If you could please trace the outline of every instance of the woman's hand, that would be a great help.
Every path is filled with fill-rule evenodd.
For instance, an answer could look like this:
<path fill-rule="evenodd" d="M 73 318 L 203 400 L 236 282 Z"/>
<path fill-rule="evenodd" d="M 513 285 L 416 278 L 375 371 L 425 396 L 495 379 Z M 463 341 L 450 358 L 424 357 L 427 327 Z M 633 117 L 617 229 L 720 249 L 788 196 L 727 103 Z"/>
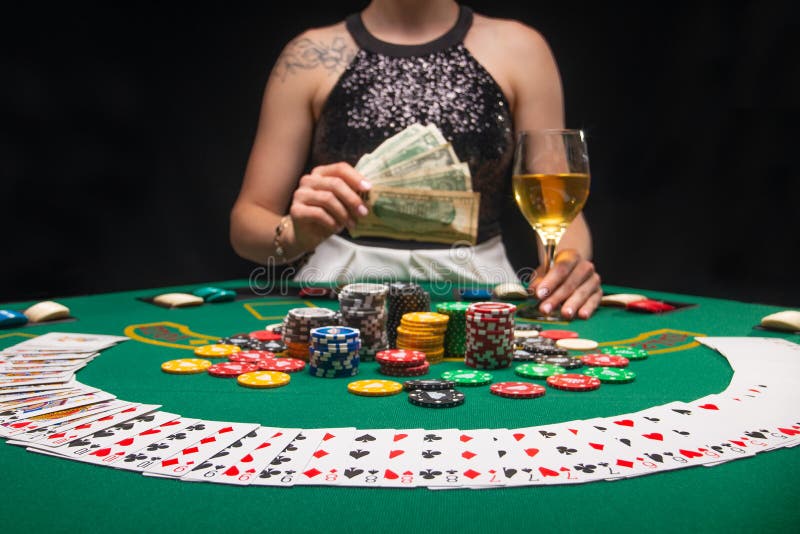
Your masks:
<path fill-rule="evenodd" d="M 593 263 L 583 258 L 577 250 L 572 249 L 558 251 L 553 266 L 544 277 L 537 275 L 530 284 L 529 289 L 540 301 L 539 309 L 542 313 L 549 314 L 560 307 L 560 312 L 563 317 L 570 319 L 576 316 L 582 319 L 588 319 L 596 309 L 602 296 L 601 281 L 600 277 L 595 270 Z"/>

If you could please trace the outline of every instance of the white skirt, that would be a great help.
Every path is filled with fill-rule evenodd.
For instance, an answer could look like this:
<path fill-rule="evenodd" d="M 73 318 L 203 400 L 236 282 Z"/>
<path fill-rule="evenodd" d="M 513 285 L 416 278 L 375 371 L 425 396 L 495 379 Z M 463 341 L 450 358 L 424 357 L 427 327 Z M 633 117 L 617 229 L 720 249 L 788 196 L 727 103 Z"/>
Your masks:
<path fill-rule="evenodd" d="M 448 249 L 421 249 L 409 250 L 359 245 L 338 236 L 333 235 L 318 246 L 306 265 L 298 271 L 295 280 L 306 282 L 344 282 L 369 280 L 392 281 L 443 281 L 461 283 L 497 284 L 507 282 L 518 282 L 519 278 L 508 260 L 501 236 L 496 236 L 474 247 L 466 246 L 452 247 Z"/>

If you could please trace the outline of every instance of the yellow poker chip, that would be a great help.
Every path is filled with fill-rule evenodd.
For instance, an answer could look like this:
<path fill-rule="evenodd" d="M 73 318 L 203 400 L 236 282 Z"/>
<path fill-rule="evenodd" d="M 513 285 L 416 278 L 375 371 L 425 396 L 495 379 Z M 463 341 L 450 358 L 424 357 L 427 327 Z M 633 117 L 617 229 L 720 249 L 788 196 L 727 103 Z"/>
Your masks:
<path fill-rule="evenodd" d="M 403 315 L 401 319 L 407 323 L 416 324 L 421 324 L 433 326 L 437 326 L 446 325 L 449 321 L 449 316 L 447 315 L 434 312 L 410 312 Z"/>
<path fill-rule="evenodd" d="M 181 359 L 172 360 L 162 363 L 161 368 L 165 373 L 174 374 L 195 374 L 205 372 L 212 364 L 210 361 L 196 358 L 187 358 Z"/>
<path fill-rule="evenodd" d="M 198 347 L 194 351 L 195 355 L 210 358 L 225 358 L 234 353 L 241 351 L 241 348 L 235 345 L 221 344 L 211 344 Z"/>
<path fill-rule="evenodd" d="M 347 386 L 349 392 L 361 396 L 390 396 L 401 392 L 403 388 L 401 383 L 389 380 L 369 379 L 352 382 Z"/>
<path fill-rule="evenodd" d="M 273 371 L 255 371 L 242 374 L 237 377 L 238 384 L 245 387 L 262 389 L 263 388 L 275 388 L 287 385 L 291 379 L 290 375 L 286 373 Z"/>

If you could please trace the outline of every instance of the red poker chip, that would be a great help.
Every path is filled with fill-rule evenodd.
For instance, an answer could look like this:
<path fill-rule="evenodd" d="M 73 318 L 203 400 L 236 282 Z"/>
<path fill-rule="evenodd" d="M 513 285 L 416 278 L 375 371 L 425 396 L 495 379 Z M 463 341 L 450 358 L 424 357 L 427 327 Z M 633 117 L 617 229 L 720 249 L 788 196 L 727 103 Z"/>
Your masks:
<path fill-rule="evenodd" d="M 303 360 L 292 358 L 271 358 L 269 359 L 265 359 L 258 362 L 258 366 L 259 370 L 270 371 L 276 371 L 290 373 L 300 371 L 305 368 L 306 364 Z"/>
<path fill-rule="evenodd" d="M 428 373 L 430 366 L 430 364 L 426 361 L 421 365 L 409 367 L 381 366 L 378 370 L 379 373 L 389 376 L 402 377 L 420 376 Z"/>
<path fill-rule="evenodd" d="M 495 395 L 507 398 L 523 399 L 538 398 L 546 394 L 546 388 L 540 385 L 527 382 L 515 382 L 501 382 L 490 385 L 490 392 Z"/>
<path fill-rule="evenodd" d="M 250 338 L 255 339 L 259 341 L 282 341 L 282 335 L 272 331 L 266 330 L 261 330 L 259 331 L 250 332 L 249 335 Z"/>
<path fill-rule="evenodd" d="M 497 323 L 502 324 L 513 323 L 515 319 L 513 315 L 503 316 L 486 314 L 475 312 L 469 312 L 464 313 L 468 323 L 471 322 Z"/>
<path fill-rule="evenodd" d="M 661 313 L 675 310 L 676 307 L 667 303 L 650 299 L 643 299 L 645 300 L 640 300 L 629 303 L 626 307 L 627 310 L 649 313 Z"/>
<path fill-rule="evenodd" d="M 241 351 L 228 356 L 229 361 L 239 363 L 257 363 L 262 360 L 268 359 L 272 359 L 276 357 L 273 352 L 267 351 L 250 350 L 248 351 Z"/>
<path fill-rule="evenodd" d="M 299 294 L 300 298 L 311 297 L 325 297 L 331 295 L 332 290 L 328 288 L 318 287 L 305 287 L 300 289 Z"/>
<path fill-rule="evenodd" d="M 381 365 L 387 367 L 414 367 L 423 364 L 426 360 L 426 356 L 425 352 L 415 350 L 395 349 L 388 349 L 377 352 L 374 359 Z"/>
<path fill-rule="evenodd" d="M 560 339 L 575 338 L 579 337 L 577 332 L 566 330 L 558 330 L 555 329 L 551 330 L 544 330 L 539 333 L 540 337 L 551 339 L 555 341 Z"/>
<path fill-rule="evenodd" d="M 546 381 L 548 385 L 556 389 L 579 392 L 599 389 L 601 383 L 599 379 L 594 377 L 578 374 L 557 374 L 547 377 Z"/>
<path fill-rule="evenodd" d="M 594 353 L 585 355 L 581 358 L 584 364 L 591 367 L 605 367 L 624 368 L 629 365 L 629 360 L 623 356 L 598 353 Z"/>
<path fill-rule="evenodd" d="M 476 313 L 490 315 L 498 315 L 502 316 L 511 315 L 516 312 L 516 306 L 512 304 L 500 302 L 478 302 L 470 305 L 467 310 L 467 313 L 473 312 Z"/>
<path fill-rule="evenodd" d="M 250 363 L 229 362 L 231 361 L 215 364 L 208 368 L 208 373 L 213 376 L 220 377 L 234 377 L 246 373 L 259 370 L 258 365 Z"/>

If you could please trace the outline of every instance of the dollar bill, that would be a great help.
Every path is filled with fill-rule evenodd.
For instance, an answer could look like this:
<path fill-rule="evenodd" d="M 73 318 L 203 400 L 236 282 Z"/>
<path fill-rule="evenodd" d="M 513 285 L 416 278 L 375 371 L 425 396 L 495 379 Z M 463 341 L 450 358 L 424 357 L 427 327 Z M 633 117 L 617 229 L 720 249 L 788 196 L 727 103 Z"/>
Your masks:
<path fill-rule="evenodd" d="M 431 149 L 446 143 L 446 141 L 440 131 L 433 125 L 426 126 L 421 129 L 412 129 L 413 125 L 386 141 L 370 154 L 357 163 L 356 169 L 366 176 L 379 172 L 380 169 L 384 169 L 408 160 Z"/>
<path fill-rule="evenodd" d="M 374 183 L 381 183 L 384 177 L 388 177 L 399 176 L 411 174 L 417 174 L 426 170 L 452 166 L 460 162 L 450 143 L 445 143 L 413 157 L 408 160 L 400 162 L 388 167 L 377 167 L 366 177 Z M 375 164 L 380 165 L 380 160 Z"/>
<path fill-rule="evenodd" d="M 472 191 L 471 175 L 467 163 L 459 163 L 445 167 L 425 169 L 415 174 L 406 174 L 388 177 L 383 177 L 378 180 L 372 180 L 373 184 L 378 186 L 412 189 L 427 189 L 461 191 Z"/>
<path fill-rule="evenodd" d="M 361 219 L 351 233 L 354 237 L 369 236 L 389 237 L 394 239 L 444 243 L 451 244 L 458 241 L 476 243 L 480 197 L 479 193 L 468 191 L 428 190 L 375 186 L 365 195 L 370 214 Z"/>

